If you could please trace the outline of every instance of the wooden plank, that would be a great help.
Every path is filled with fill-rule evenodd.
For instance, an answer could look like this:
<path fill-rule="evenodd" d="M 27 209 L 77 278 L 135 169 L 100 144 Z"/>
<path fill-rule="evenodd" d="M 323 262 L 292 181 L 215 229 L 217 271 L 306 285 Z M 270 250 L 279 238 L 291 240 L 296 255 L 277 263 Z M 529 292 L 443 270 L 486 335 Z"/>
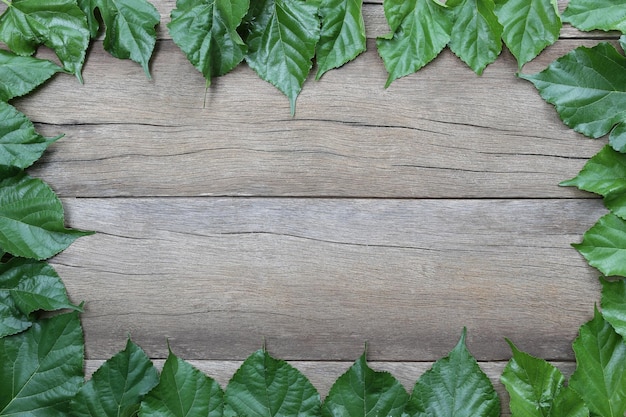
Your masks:
<path fill-rule="evenodd" d="M 88 358 L 110 357 L 129 334 L 155 358 L 166 356 L 166 340 L 170 340 L 181 356 L 191 359 L 242 359 L 266 342 L 269 350 L 287 360 L 354 360 L 368 341 L 371 360 L 421 361 L 438 359 L 458 338 L 462 328 L 467 325 L 469 347 L 480 360 L 506 360 L 511 353 L 503 338 L 507 336 L 540 357 L 557 360 L 572 359 L 571 343 L 580 325 L 591 317 L 594 303 L 599 299 L 598 276 L 570 246 L 604 211 L 599 200 L 447 200 L 179 198 L 143 199 L 65 199 L 69 223 L 75 227 L 95 229 L 99 234 L 81 239 L 53 261 L 75 302 L 86 301 L 84 320 Z"/>

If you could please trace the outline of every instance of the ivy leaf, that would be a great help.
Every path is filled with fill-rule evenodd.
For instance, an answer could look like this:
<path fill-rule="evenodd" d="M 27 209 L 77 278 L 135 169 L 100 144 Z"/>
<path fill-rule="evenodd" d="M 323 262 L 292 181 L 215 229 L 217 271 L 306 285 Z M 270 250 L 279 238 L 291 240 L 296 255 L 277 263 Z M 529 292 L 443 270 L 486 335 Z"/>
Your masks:
<path fill-rule="evenodd" d="M 6 415 L 40 417 L 66 417 L 69 401 L 75 395 L 83 381 L 83 364 L 84 348 L 82 331 L 77 313 L 60 315 L 34 323 L 30 329 L 20 334 L 0 339 L 0 415 Z"/>
<path fill-rule="evenodd" d="M 593 320 L 581 327 L 578 338 L 574 341 L 573 346 L 577 363 L 577 367 L 570 379 L 569 386 L 581 396 L 589 408 L 591 412 L 602 417 L 623 417 L 626 410 L 626 345 L 623 339 L 603 317 L 596 309 Z"/>
<path fill-rule="evenodd" d="M 565 379 L 560 371 L 545 360 L 539 359 L 519 350 L 511 341 L 507 340 L 512 350 L 513 356 L 502 373 L 501 380 L 510 395 L 510 409 L 513 416 L 520 417 L 589 417 L 589 411 L 580 397 L 574 392 L 564 386 Z"/>
<path fill-rule="evenodd" d="M 14 167 L 22 169 L 27 168 L 39 159 L 48 146 L 62 137 L 62 135 L 52 138 L 46 138 L 36 133 L 35 129 L 31 121 L 23 114 L 19 112 L 9 104 L 0 101 L 0 166 L 8 167 Z"/>
<path fill-rule="evenodd" d="M 400 382 L 388 372 L 378 372 L 370 369 L 366 361 L 365 352 L 353 365 L 348 371 L 338 378 L 331 388 L 322 408 L 322 417 L 339 417 L 378 416 L 397 417 L 401 416 L 408 399 L 408 395 Z"/>
<path fill-rule="evenodd" d="M 626 339 L 626 282 L 622 279 L 611 281 L 601 278 L 602 290 L 602 314 L 605 320 L 611 324 L 617 333 Z"/>
<path fill-rule="evenodd" d="M 142 400 L 139 417 L 157 416 L 162 417 L 191 417 L 195 416 L 212 417 L 222 417 L 223 407 L 223 392 L 218 383 L 214 380 L 208 377 L 188 363 L 177 357 L 170 351 L 162 371 L 159 384 Z"/>
<path fill-rule="evenodd" d="M 81 71 L 89 42 L 89 32 L 85 15 L 77 5 L 75 0 L 49 0 L 45 1 L 35 0 L 7 0 L 8 7 L 0 18 L 0 39 L 13 51 L 19 55 L 28 56 L 34 54 L 38 46 L 42 44 L 54 50 L 66 70 L 75 74 L 82 83 Z"/>
<path fill-rule="evenodd" d="M 601 43 L 591 48 L 580 47 L 551 63 L 549 67 L 542 72 L 532 75 L 520 74 L 521 78 L 531 81 L 539 91 L 543 99 L 554 105 L 564 123 L 578 132 L 592 138 L 598 138 L 611 132 L 609 142 L 615 149 L 621 152 L 626 151 L 626 83 L 626 58 L 608 43 Z"/>
<path fill-rule="evenodd" d="M 154 6 L 146 0 L 78 0 L 78 4 L 88 19 L 91 38 L 97 36 L 99 25 L 94 13 L 96 8 L 100 11 L 105 27 L 104 49 L 116 58 L 125 59 L 130 59 L 140 64 L 150 79 L 149 63 L 156 41 L 156 26 L 160 21 L 160 15 Z"/>
<path fill-rule="evenodd" d="M 394 80 L 415 72 L 433 60 L 443 50 L 450 40 L 453 23 L 452 13 L 446 13 L 443 5 L 435 0 L 385 0 L 383 4 L 386 18 L 391 29 L 390 33 L 377 39 L 377 48 L 389 74 L 385 87 L 387 88 Z"/>
<path fill-rule="evenodd" d="M 41 260 L 51 257 L 65 249 L 77 238 L 92 233 L 71 229 L 65 229 L 64 224 L 64 212 L 60 201 L 54 192 L 41 180 L 32 178 L 23 173 L 0 181 L 0 249 L 13 255 Z"/>
<path fill-rule="evenodd" d="M 320 398 L 318 393 L 305 376 L 286 362 L 272 358 L 265 350 L 259 350 L 246 359 L 230 381 L 225 392 L 226 416 L 267 417 L 311 417 L 318 416 L 320 412 Z"/>
<path fill-rule="evenodd" d="M 562 25 L 558 11 L 556 0 L 496 0 L 496 15 L 504 28 L 503 39 L 508 48 L 515 57 L 518 63 L 518 68 L 522 68 L 524 64 L 532 60 L 546 47 L 553 44 L 558 39 Z"/>
<path fill-rule="evenodd" d="M 92 379 L 84 384 L 71 403 L 72 415 L 78 417 L 132 417 L 136 415 L 142 398 L 158 383 L 159 379 L 157 370 L 142 349 L 135 344 L 129 339 L 124 350 L 120 352 L 107 361 L 92 375 Z"/>
<path fill-rule="evenodd" d="M 289 98 L 292 116 L 294 115 L 296 99 L 311 68 L 316 45 L 320 37 L 320 24 L 317 14 L 317 7 L 300 0 L 260 0 L 252 4 L 246 20 L 246 25 L 248 33 L 244 40 L 248 46 L 248 52 L 245 58 L 249 66 L 263 79 L 275 86 Z"/>
<path fill-rule="evenodd" d="M 236 67 L 243 59 L 247 49 L 237 30 L 249 7 L 249 0 L 178 0 L 175 8 L 171 13 L 171 21 L 167 26 L 174 41 L 186 55 L 189 61 L 203 74 L 209 86 L 213 77 L 224 75 Z"/>
<path fill-rule="evenodd" d="M 13 258 L 5 263 L 0 263 L 0 338 L 26 330 L 32 323 L 28 316 L 32 313 L 39 310 L 52 311 L 62 309 L 70 309 L 81 311 L 82 309 L 74 305 L 69 300 L 64 285 L 54 269 L 46 263 L 20 258 Z"/>
<path fill-rule="evenodd" d="M 339 68 L 359 55 L 366 50 L 366 39 L 365 26 L 362 13 L 363 0 L 322 0 L 320 6 L 319 13 L 322 19 L 321 36 L 317 47 L 316 58 L 318 68 L 316 79 L 320 79 L 324 73 L 334 68 Z"/>
<path fill-rule="evenodd" d="M 562 16 L 563 20 L 571 24 L 580 30 L 584 31 L 601 30 L 605 31 L 618 30 L 626 34 L 626 0 L 571 0 L 569 3 Z"/>
<path fill-rule="evenodd" d="M 500 413 L 500 401 L 489 379 L 480 368 L 478 364 L 467 349 L 465 343 L 466 331 L 465 328 L 458 343 L 448 356 L 439 360 L 427 371 L 420 377 L 415 386 L 406 408 L 406 413 L 411 417 L 484 417 L 498 417 Z"/>
<path fill-rule="evenodd" d="M 50 61 L 31 57 L 25 57 L 19 56 L 7 51 L 0 49 L 0 100 L 6 102 L 13 98 L 27 94 L 62 70 L 63 69 Z"/>
<path fill-rule="evenodd" d="M 502 49 L 502 43 L 501 39 L 503 28 L 497 19 L 493 0 L 454 0 L 446 3 L 453 11 L 455 19 L 448 48 L 454 53 L 480 76 L 486 67 L 497 59 Z"/>
<path fill-rule="evenodd" d="M 599 219 L 597 223 L 584 234 L 582 243 L 571 245 L 575 248 L 583 255 L 590 265 L 601 271 L 604 275 L 609 276 L 617 275 L 622 276 L 626 276 L 626 221 L 613 214 L 607 214 Z"/>

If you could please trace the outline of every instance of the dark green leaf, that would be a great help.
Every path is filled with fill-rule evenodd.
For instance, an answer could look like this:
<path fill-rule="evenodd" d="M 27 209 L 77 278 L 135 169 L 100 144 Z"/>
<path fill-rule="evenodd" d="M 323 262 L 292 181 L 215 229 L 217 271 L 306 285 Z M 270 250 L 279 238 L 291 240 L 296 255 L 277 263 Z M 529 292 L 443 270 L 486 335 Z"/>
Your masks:
<path fill-rule="evenodd" d="M 31 57 L 22 57 L 0 49 L 0 100 L 6 102 L 13 98 L 25 95 L 49 79 L 56 73 L 63 71 L 60 67 L 50 61 Z"/>
<path fill-rule="evenodd" d="M 362 0 L 322 0 L 319 12 L 322 19 L 321 35 L 317 48 L 316 59 L 318 68 L 316 78 L 320 79 L 323 74 L 331 69 L 340 67 L 353 59 L 366 50 L 366 38 L 365 27 L 362 14 Z"/>
<path fill-rule="evenodd" d="M 135 344 L 129 339 L 124 350 L 120 352 L 107 361 L 92 375 L 92 379 L 85 383 L 71 403 L 72 416 L 81 417 L 132 417 L 136 415 L 142 398 L 159 382 L 158 372 L 142 349 Z"/>
<path fill-rule="evenodd" d="M 79 237 L 90 234 L 90 232 L 68 229 L 64 228 L 64 212 L 60 201 L 54 192 L 41 180 L 32 178 L 21 172 L 19 175 L 0 181 L 0 249 L 15 256 L 37 259 L 45 259 L 53 256 L 66 248 Z"/>
<path fill-rule="evenodd" d="M 77 5 L 75 0 L 14 0 L 6 3 L 10 5 L 0 18 L 0 40 L 6 43 L 9 48 L 19 55 L 32 55 L 41 44 L 53 49 L 66 70 L 74 74 L 82 81 L 81 72 L 89 42 L 89 32 L 85 15 Z"/>
<path fill-rule="evenodd" d="M 354 417 L 377 416 L 397 417 L 401 416 L 408 399 L 408 395 L 401 383 L 388 372 L 378 372 L 370 369 L 366 361 L 365 352 L 347 372 L 342 375 L 333 385 L 322 406 L 322 417 Z"/>
<path fill-rule="evenodd" d="M 593 138 L 598 138 L 611 132 L 609 140 L 614 149 L 626 152 L 626 134 L 624 122 L 626 121 L 626 58 L 608 43 L 600 43 L 592 48 L 580 47 L 555 61 L 545 71 L 532 75 L 520 75 L 520 77 L 532 82 L 539 91 L 543 99 L 554 105 L 564 123 L 578 132 Z"/>
<path fill-rule="evenodd" d="M 445 47 L 450 40 L 453 23 L 453 17 L 451 13 L 446 13 L 443 5 L 435 0 L 385 0 L 383 4 L 387 20 L 391 29 L 390 34 L 377 38 L 377 45 L 378 51 L 383 60 L 389 74 L 386 84 L 386 88 L 396 79 L 413 73 L 432 61 Z"/>
<path fill-rule="evenodd" d="M 485 67 L 495 61 L 501 52 L 502 48 L 501 38 L 503 29 L 495 14 L 495 5 L 493 0 L 456 0 L 445 3 L 454 10 L 455 20 L 451 33 L 449 48 L 475 72 L 479 75 L 483 73 Z"/>
<path fill-rule="evenodd" d="M 217 382 L 208 377 L 188 363 L 177 357 L 170 351 L 161 373 L 159 384 L 147 395 L 141 404 L 139 417 L 150 417 L 154 416 L 165 417 L 222 417 L 223 407 L 223 392 Z"/>
<path fill-rule="evenodd" d="M 581 327 L 578 338 L 574 341 L 573 346 L 577 362 L 577 367 L 570 379 L 569 386 L 581 396 L 589 408 L 591 412 L 602 417 L 623 417 L 626 410 L 626 345 L 623 339 L 603 317 L 596 309 L 593 320 Z"/>
<path fill-rule="evenodd" d="M 289 98 L 292 116 L 295 112 L 295 105 L 297 97 L 312 66 L 312 59 L 315 54 L 315 48 L 320 36 L 320 24 L 317 14 L 317 8 L 301 0 L 260 0 L 251 4 L 250 11 L 246 20 L 248 33 L 244 40 L 248 46 L 248 52 L 246 56 L 246 62 L 260 77 L 275 86 Z"/>
<path fill-rule="evenodd" d="M 224 75 L 236 67 L 243 59 L 246 51 L 246 47 L 236 30 L 249 9 L 249 0 L 178 0 L 175 8 L 171 14 L 171 21 L 168 25 L 168 29 L 175 43 L 180 47 L 194 67 L 202 73 L 209 85 L 213 77 Z"/>
<path fill-rule="evenodd" d="M 617 333 L 626 339 L 626 282 L 622 279 L 611 281 L 601 278 L 602 288 L 602 314 L 605 320 L 611 324 Z"/>
<path fill-rule="evenodd" d="M 572 245 L 583 255 L 590 265 L 601 271 L 604 275 L 611 276 L 615 275 L 626 276 L 626 221 L 613 214 L 607 214 L 599 219 L 597 223 L 584 234 L 582 243 Z"/>
<path fill-rule="evenodd" d="M 559 37 L 561 26 L 561 22 L 557 7 L 556 0 L 496 0 L 496 15 L 504 28 L 503 39 L 508 48 L 517 60 L 519 68 L 536 57 L 544 48 L 554 43 Z"/>
<path fill-rule="evenodd" d="M 83 364 L 84 348 L 82 331 L 77 313 L 71 313 L 34 323 L 30 329 L 20 334 L 0 339 L 0 415 L 20 417 L 67 417 L 69 400 L 75 395 L 83 381 Z"/>
<path fill-rule="evenodd" d="M 305 376 L 286 362 L 272 358 L 265 350 L 259 350 L 246 359 L 229 383 L 225 393 L 225 401 L 226 405 L 225 416 L 268 417 L 311 417 L 318 416 L 320 412 L 320 398 L 318 393 Z"/>
<path fill-rule="evenodd" d="M 500 413 L 500 400 L 489 379 L 480 368 L 478 364 L 467 349 L 465 343 L 466 334 L 465 329 L 459 342 L 448 356 L 437 361 L 430 370 L 426 371 L 417 382 L 406 408 L 406 413 L 411 417 L 498 417 Z"/>
<path fill-rule="evenodd" d="M 570 23 L 577 28 L 583 31 L 601 30 L 605 31 L 618 30 L 626 34 L 626 0 L 570 0 L 562 16 L 564 21 Z"/>

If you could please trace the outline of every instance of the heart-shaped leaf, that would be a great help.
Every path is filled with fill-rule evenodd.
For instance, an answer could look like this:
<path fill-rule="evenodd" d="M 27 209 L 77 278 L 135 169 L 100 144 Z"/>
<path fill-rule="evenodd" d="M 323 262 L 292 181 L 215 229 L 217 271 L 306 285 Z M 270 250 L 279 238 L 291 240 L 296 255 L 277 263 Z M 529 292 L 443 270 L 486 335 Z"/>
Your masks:
<path fill-rule="evenodd" d="M 601 30 L 606 31 L 617 30 L 626 33 L 626 0 L 570 0 L 562 16 L 563 20 L 583 31 Z"/>
<path fill-rule="evenodd" d="M 607 214 L 599 219 L 597 223 L 584 234 L 582 243 L 571 245 L 575 248 L 583 255 L 590 265 L 598 269 L 606 276 L 626 276 L 626 221 L 613 214 Z"/>
<path fill-rule="evenodd" d="M 55 74 L 63 70 L 60 67 L 50 61 L 36 58 L 19 56 L 7 51 L 0 49 L 0 100 L 5 102 L 15 97 L 22 96 L 30 92 L 49 79 Z"/>

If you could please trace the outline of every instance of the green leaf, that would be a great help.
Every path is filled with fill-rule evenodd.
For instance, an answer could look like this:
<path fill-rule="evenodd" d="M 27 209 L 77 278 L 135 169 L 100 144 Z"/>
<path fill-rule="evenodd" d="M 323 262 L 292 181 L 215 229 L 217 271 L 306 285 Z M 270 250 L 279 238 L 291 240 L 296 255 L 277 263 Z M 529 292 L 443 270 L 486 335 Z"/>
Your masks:
<path fill-rule="evenodd" d="M 37 259 L 45 259 L 51 257 L 65 249 L 75 240 L 79 237 L 91 234 L 88 232 L 64 228 L 64 212 L 60 201 L 54 192 L 41 180 L 32 178 L 23 173 L 0 181 L 0 249 L 15 256 Z"/>
<path fill-rule="evenodd" d="M 159 384 L 142 400 L 139 417 L 157 416 L 162 417 L 193 417 L 197 416 L 210 417 L 222 417 L 223 407 L 223 392 L 216 381 L 208 377 L 188 363 L 177 357 L 170 351 L 161 373 Z"/>
<path fill-rule="evenodd" d="M 84 348 L 82 331 L 77 313 L 70 313 L 37 322 L 27 331 L 17 335 L 0 339 L 0 415 L 20 417 L 67 417 L 69 400 L 75 395 L 83 381 L 83 364 Z"/>
<path fill-rule="evenodd" d="M 316 78 L 320 79 L 324 73 L 334 68 L 338 68 L 349 62 L 366 50 L 366 36 L 362 10 L 363 0 L 322 0 L 320 6 L 319 13 L 322 19 L 321 36 L 317 47 L 316 58 L 318 68 Z"/>
<path fill-rule="evenodd" d="M 569 386 L 581 396 L 589 408 L 591 412 L 602 417 L 623 417 L 626 410 L 626 345 L 623 339 L 603 317 L 596 309 L 593 320 L 581 327 L 578 338 L 574 341 L 573 346 L 576 357 L 577 367 L 570 379 Z"/>
<path fill-rule="evenodd" d="M 267 417 L 311 417 L 318 416 L 320 412 L 320 398 L 318 393 L 305 376 L 286 362 L 272 358 L 265 350 L 259 350 L 246 359 L 230 381 L 225 392 L 226 416 Z"/>
<path fill-rule="evenodd" d="M 465 328 L 459 342 L 448 356 L 439 360 L 427 371 L 420 377 L 415 386 L 406 408 L 406 413 L 411 417 L 484 417 L 498 417 L 500 413 L 500 400 L 489 379 L 480 368 L 478 364 L 467 349 L 465 344 L 466 334 Z"/>
<path fill-rule="evenodd" d="M 397 417 L 401 416 L 408 399 L 408 395 L 400 382 L 388 372 L 378 372 L 370 369 L 366 361 L 365 352 L 346 373 L 339 377 L 332 387 L 322 406 L 322 417 L 353 417 L 378 416 Z"/>
<path fill-rule="evenodd" d="M 475 72 L 480 75 L 488 65 L 495 61 L 501 52 L 502 48 L 501 38 L 503 29 L 495 14 L 495 5 L 493 0 L 454 0 L 446 3 L 454 11 L 455 19 L 451 34 L 449 48 Z"/>
<path fill-rule="evenodd" d="M 593 138 L 598 138 L 611 132 L 609 142 L 618 151 L 626 151 L 626 134 L 624 122 L 626 121 L 626 58 L 608 43 L 601 43 L 591 48 L 580 47 L 551 63 L 547 69 L 534 75 L 520 75 L 521 78 L 531 81 L 539 91 L 543 99 L 554 105 L 564 123 L 576 131 Z"/>
<path fill-rule="evenodd" d="M 48 263 L 18 258 L 13 258 L 5 263 L 0 263 L 0 338 L 8 335 L 17 333 L 27 329 L 32 323 L 28 315 L 39 310 L 52 311 L 66 308 L 81 311 L 81 308 L 74 305 L 69 301 L 64 285 L 54 269 Z"/>
<path fill-rule="evenodd" d="M 626 0 L 570 0 L 567 7 L 562 15 L 563 21 L 567 22 L 579 29 L 583 31 L 601 30 L 605 31 L 618 30 L 626 34 Z"/>
<path fill-rule="evenodd" d="M 626 221 L 613 214 L 607 214 L 599 219 L 597 223 L 584 234 L 582 243 L 571 245 L 575 248 L 583 255 L 590 265 L 601 271 L 604 275 L 609 276 L 617 275 L 622 276 L 626 276 Z"/>
<path fill-rule="evenodd" d="M 175 8 L 171 13 L 171 21 L 167 26 L 174 41 L 186 55 L 189 61 L 203 74 L 209 86 L 213 77 L 224 75 L 236 67 L 243 59 L 247 49 L 237 30 L 249 8 L 249 0 L 178 0 Z"/>
<path fill-rule="evenodd" d="M 385 87 L 388 87 L 395 79 L 414 73 L 434 59 L 443 50 L 450 40 L 453 23 L 453 17 L 451 13 L 446 13 L 444 6 L 435 0 L 385 0 L 383 4 L 386 18 L 391 29 L 390 33 L 377 39 L 377 48 L 389 75 Z"/>
<path fill-rule="evenodd" d="M 0 49 L 0 100 L 6 102 L 13 98 L 27 94 L 62 70 L 60 67 L 50 61 L 31 57 L 25 57 L 19 56 L 7 51 Z"/>
<path fill-rule="evenodd" d="M 617 333 L 626 339 L 626 282 L 622 279 L 611 281 L 601 278 L 602 288 L 602 314 L 605 320 L 610 323 Z"/>
<path fill-rule="evenodd" d="M 62 135 L 54 138 L 46 138 L 36 133 L 35 129 L 31 121 L 9 104 L 0 101 L 0 165 L 8 168 L 13 167 L 21 169 L 27 168 L 39 159 L 48 146 L 63 136 Z"/>
<path fill-rule="evenodd" d="M 88 19 L 91 37 L 96 37 L 99 27 L 98 21 L 94 13 L 97 7 L 106 27 L 105 32 L 104 49 L 116 58 L 125 59 L 130 59 L 140 64 L 150 79 L 149 63 L 156 41 L 156 26 L 160 21 L 160 15 L 154 6 L 146 0 L 78 0 L 79 5 Z"/>
<path fill-rule="evenodd" d="M 0 39 L 13 51 L 19 55 L 30 55 L 34 54 L 38 46 L 42 44 L 54 50 L 66 70 L 76 75 L 82 83 L 81 71 L 89 42 L 89 32 L 85 15 L 77 5 L 75 0 L 15 0 L 7 1 L 8 7 L 0 18 Z"/>
<path fill-rule="evenodd" d="M 317 14 L 317 8 L 301 0 L 260 0 L 252 3 L 249 13 L 246 19 L 248 33 L 244 40 L 248 46 L 248 52 L 245 58 L 249 66 L 263 79 L 275 86 L 289 98 L 292 116 L 295 113 L 295 105 L 297 97 L 312 66 L 312 59 L 315 54 L 315 48 L 320 36 L 320 24 Z"/>
<path fill-rule="evenodd" d="M 85 383 L 71 403 L 72 416 L 81 417 L 132 417 L 136 415 L 141 401 L 146 394 L 159 382 L 158 372 L 143 350 L 129 339 L 124 350 L 120 352 L 104 363 L 92 376 L 91 380 Z"/>
<path fill-rule="evenodd" d="M 508 48 L 517 60 L 519 68 L 536 57 L 544 48 L 552 44 L 558 39 L 562 25 L 555 0 L 496 0 L 496 15 L 504 28 L 503 39 Z"/>
<path fill-rule="evenodd" d="M 620 38 L 620 45 L 622 49 L 622 51 L 625 51 L 626 49 L 626 35 L 622 35 Z"/>
<path fill-rule="evenodd" d="M 501 380 L 510 395 L 510 409 L 513 416 L 520 417 L 587 417 L 589 413 L 582 400 L 577 394 L 564 386 L 565 379 L 560 371 L 545 360 L 539 359 L 519 350 L 511 341 L 507 340 L 512 349 L 513 355 L 502 374 Z"/>

